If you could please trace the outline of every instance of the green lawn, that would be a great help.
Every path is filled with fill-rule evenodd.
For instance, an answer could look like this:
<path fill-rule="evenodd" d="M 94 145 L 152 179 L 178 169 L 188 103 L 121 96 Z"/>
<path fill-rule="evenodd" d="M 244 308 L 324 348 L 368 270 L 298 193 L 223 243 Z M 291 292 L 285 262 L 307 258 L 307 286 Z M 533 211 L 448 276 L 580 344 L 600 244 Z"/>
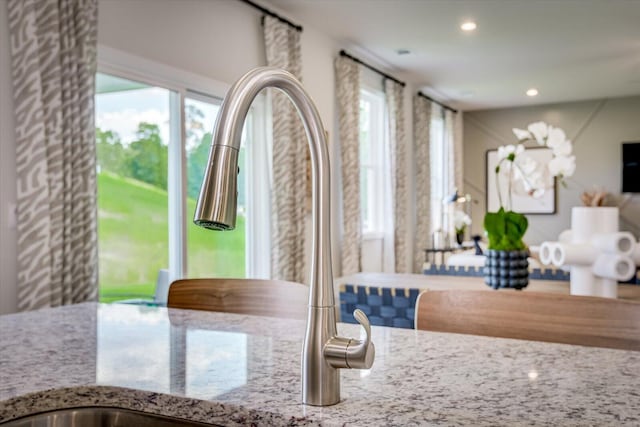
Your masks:
<path fill-rule="evenodd" d="M 103 172 L 98 174 L 98 214 L 100 300 L 106 302 L 120 299 L 153 297 L 156 279 L 159 268 L 168 268 L 168 192 L 139 181 Z M 215 232 L 196 227 L 190 220 L 195 209 L 195 200 L 189 199 L 187 205 L 188 277 L 245 277 L 245 217 L 238 216 L 236 230 L 229 232 Z"/>

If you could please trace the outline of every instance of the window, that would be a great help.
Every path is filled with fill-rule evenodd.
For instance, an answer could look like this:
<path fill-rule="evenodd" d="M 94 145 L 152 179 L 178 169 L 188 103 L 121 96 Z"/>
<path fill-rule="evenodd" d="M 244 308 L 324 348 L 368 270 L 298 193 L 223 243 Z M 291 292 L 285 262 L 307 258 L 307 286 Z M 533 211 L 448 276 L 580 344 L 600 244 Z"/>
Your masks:
<path fill-rule="evenodd" d="M 169 120 L 171 91 L 103 74 L 97 75 L 96 115 L 96 134 L 98 201 L 99 278 L 101 301 L 107 301 L 136 297 L 153 298 L 158 271 L 168 267 L 168 147 L 171 130 Z"/>
<path fill-rule="evenodd" d="M 432 107 L 432 113 L 430 131 L 431 142 L 430 146 L 431 186 L 431 214 L 432 232 L 439 232 L 443 235 L 452 231 L 451 214 L 448 210 L 452 207 L 446 200 L 453 195 L 455 188 L 453 177 L 453 116 L 449 114 L 441 107 L 434 103 Z"/>
<path fill-rule="evenodd" d="M 382 92 L 367 88 L 362 90 L 360 94 L 360 121 L 359 125 L 360 137 L 360 180 L 362 227 L 363 235 L 382 232 L 383 228 L 383 167 L 384 163 L 383 158 L 385 135 L 385 98 Z"/>
<path fill-rule="evenodd" d="M 253 178 L 245 164 L 248 149 L 258 134 L 265 132 L 265 120 L 256 120 L 254 106 L 247 117 L 239 159 L 240 174 L 238 180 L 238 216 L 234 232 L 213 232 L 194 226 L 192 220 L 205 166 L 208 159 L 213 125 L 223 100 L 178 87 L 173 90 L 99 72 L 96 79 L 96 133 L 98 189 L 99 281 L 101 302 L 135 298 L 154 299 L 157 277 L 165 276 L 170 280 L 182 277 L 243 277 L 255 270 L 253 264 L 268 263 L 269 253 L 262 252 L 258 260 L 248 263 L 247 244 L 254 244 L 245 231 L 247 222 L 247 181 Z M 268 210 L 263 203 L 252 203 L 256 212 Z M 158 275 L 165 268 L 169 274 Z"/>

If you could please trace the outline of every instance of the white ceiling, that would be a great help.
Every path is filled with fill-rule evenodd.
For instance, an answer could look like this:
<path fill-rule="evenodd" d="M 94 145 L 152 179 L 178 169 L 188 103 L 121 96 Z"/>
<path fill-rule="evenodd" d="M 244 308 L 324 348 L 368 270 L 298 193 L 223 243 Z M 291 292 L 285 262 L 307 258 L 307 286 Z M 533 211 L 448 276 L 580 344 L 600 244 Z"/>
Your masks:
<path fill-rule="evenodd" d="M 551 103 L 610 97 L 620 97 L 640 94 L 640 0 L 265 0 L 286 17 L 329 35 L 355 56 L 412 83 L 424 92 L 453 107 L 468 110 Z M 469 35 L 460 30 L 460 23 L 467 18 L 475 20 L 479 28 Z M 525 90 L 535 86 L 541 94 L 534 98 L 526 97 Z M 402 57 L 395 52 L 399 49 L 409 49 L 411 53 Z"/>

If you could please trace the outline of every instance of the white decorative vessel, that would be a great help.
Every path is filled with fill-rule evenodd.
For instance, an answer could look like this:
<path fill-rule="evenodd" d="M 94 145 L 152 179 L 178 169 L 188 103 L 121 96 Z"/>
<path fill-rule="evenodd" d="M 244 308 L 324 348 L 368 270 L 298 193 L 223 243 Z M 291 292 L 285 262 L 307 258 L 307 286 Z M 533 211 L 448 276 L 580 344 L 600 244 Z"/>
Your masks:
<path fill-rule="evenodd" d="M 558 242 L 544 242 L 540 249 L 540 259 L 543 264 L 552 264 L 558 267 L 570 266 L 570 287 L 572 295 L 581 295 L 617 298 L 617 282 L 631 279 L 635 273 L 636 267 L 634 256 L 636 249 L 636 243 L 632 234 L 627 232 L 619 232 L 619 226 L 618 222 L 619 214 L 617 207 L 573 207 L 572 212 L 572 227 L 570 231 L 563 232 Z"/>

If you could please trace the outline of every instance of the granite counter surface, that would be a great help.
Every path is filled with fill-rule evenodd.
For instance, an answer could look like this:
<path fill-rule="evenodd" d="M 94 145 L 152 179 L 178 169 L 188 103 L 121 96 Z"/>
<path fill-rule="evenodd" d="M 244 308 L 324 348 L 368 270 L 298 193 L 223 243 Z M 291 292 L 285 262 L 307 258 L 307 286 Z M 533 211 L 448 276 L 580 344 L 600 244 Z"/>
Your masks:
<path fill-rule="evenodd" d="M 90 303 L 0 317 L 0 422 L 35 413 L 64 407 L 103 406 L 119 407 L 225 425 L 365 425 L 369 426 L 454 425 L 640 425 L 640 352 L 606 349 L 378 327 L 372 327 L 377 356 L 372 370 L 342 370 L 342 403 L 329 407 L 311 407 L 300 404 L 300 354 L 305 324 L 301 321 L 115 304 L 111 305 Z M 357 325 L 338 324 L 341 335 L 358 336 L 360 332 Z"/>

